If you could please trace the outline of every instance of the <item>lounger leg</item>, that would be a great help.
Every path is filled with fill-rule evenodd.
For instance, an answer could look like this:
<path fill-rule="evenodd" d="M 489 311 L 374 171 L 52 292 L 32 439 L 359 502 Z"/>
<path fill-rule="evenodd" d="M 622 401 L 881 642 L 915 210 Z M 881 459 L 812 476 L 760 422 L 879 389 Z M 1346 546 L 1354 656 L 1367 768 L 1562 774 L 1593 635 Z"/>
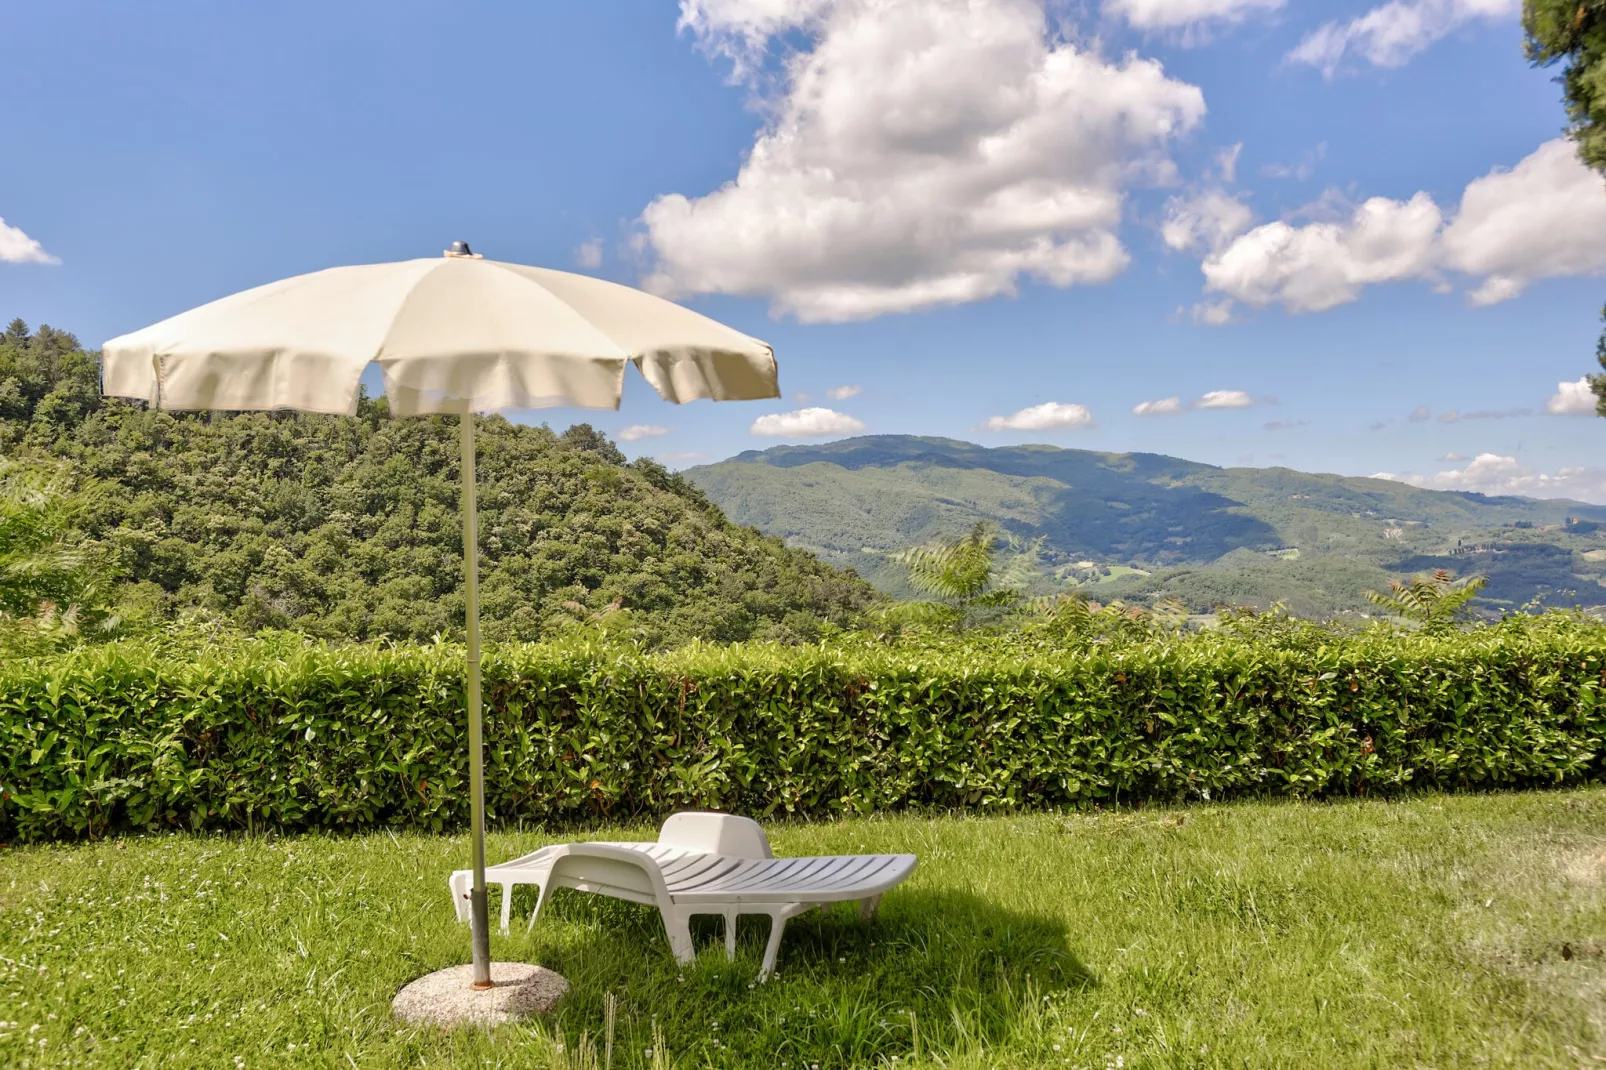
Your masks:
<path fill-rule="evenodd" d="M 527 929 L 527 933 L 532 930 L 535 922 L 548 896 L 552 883 L 549 876 L 539 883 L 538 900 L 532 911 Z"/>
<path fill-rule="evenodd" d="M 862 922 L 869 923 L 875 918 L 882 895 L 875 895 L 859 901 L 859 917 Z"/>
<path fill-rule="evenodd" d="M 467 922 L 470 917 L 470 904 L 469 897 L 472 875 L 471 871 L 454 872 L 449 879 L 449 886 L 458 922 Z"/>
<path fill-rule="evenodd" d="M 725 944 L 728 959 L 733 960 L 735 955 L 738 911 L 729 910 L 724 913 L 724 922 Z"/>
<path fill-rule="evenodd" d="M 767 980 L 774 971 L 778 954 L 778 950 L 786 922 L 786 916 L 780 911 L 771 912 L 771 929 L 761 965 L 758 979 L 761 983 Z"/>
<path fill-rule="evenodd" d="M 501 882 L 502 896 L 500 923 L 500 930 L 502 935 L 508 935 L 509 931 L 511 913 L 513 885 L 511 882 Z"/>
<path fill-rule="evenodd" d="M 686 965 L 692 963 L 695 957 L 687 916 L 672 907 L 662 906 L 660 910 L 672 953 L 679 964 Z"/>

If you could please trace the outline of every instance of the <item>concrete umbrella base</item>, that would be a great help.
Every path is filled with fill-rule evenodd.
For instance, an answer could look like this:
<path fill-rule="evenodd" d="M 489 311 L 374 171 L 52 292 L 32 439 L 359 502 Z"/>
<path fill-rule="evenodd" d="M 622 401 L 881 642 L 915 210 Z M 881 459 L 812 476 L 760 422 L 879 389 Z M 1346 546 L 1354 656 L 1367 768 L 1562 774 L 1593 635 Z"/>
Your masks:
<path fill-rule="evenodd" d="M 561 975 L 541 967 L 524 963 L 492 962 L 491 967 L 492 989 L 476 990 L 471 987 L 473 966 L 469 965 L 450 967 L 418 978 L 402 988 L 393 1001 L 393 1011 L 397 1017 L 411 1024 L 449 1027 L 464 1026 L 490 1027 L 544 1012 L 552 1008 L 567 990 L 568 982 Z"/>

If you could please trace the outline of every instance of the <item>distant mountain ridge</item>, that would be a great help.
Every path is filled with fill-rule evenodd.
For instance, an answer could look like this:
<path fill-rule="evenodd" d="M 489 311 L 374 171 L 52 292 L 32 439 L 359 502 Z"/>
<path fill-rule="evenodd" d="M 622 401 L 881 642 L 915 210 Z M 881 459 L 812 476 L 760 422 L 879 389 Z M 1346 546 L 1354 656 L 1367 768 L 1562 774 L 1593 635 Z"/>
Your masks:
<path fill-rule="evenodd" d="M 905 594 L 902 572 L 889 553 L 989 518 L 1010 538 L 1004 564 L 1010 581 L 1037 593 L 1081 587 L 1101 598 L 1178 595 L 1202 611 L 1220 603 L 1265 605 L 1278 599 L 1311 616 L 1366 609 L 1365 590 L 1385 587 L 1390 579 L 1438 567 L 1490 576 L 1486 609 L 1513 608 L 1532 602 L 1590 606 L 1606 603 L 1606 539 L 1596 526 L 1606 523 L 1606 507 L 1575 502 L 1425 490 L 1391 480 L 1304 473 L 1284 468 L 1224 468 L 1157 454 L 1104 452 L 1037 445 L 992 448 L 946 438 L 886 435 L 753 451 L 684 472 L 737 523 L 750 524 L 838 565 L 852 566 L 893 594 Z"/>

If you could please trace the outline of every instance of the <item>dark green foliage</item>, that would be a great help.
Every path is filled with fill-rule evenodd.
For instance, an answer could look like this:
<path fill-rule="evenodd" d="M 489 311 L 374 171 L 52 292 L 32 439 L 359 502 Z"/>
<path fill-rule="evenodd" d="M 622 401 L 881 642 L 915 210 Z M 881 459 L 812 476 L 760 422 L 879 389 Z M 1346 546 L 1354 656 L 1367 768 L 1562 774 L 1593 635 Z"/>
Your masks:
<path fill-rule="evenodd" d="M 355 418 L 284 413 L 173 414 L 99 396 L 97 361 L 69 335 L 43 328 L 31 335 L 19 322 L 0 337 L 0 452 L 68 463 L 103 490 L 83 520 L 85 535 L 113 547 L 124 571 L 118 578 L 158 614 L 197 612 L 221 617 L 245 632 L 278 627 L 331 638 L 416 637 L 458 633 L 463 619 L 456 418 L 388 419 L 385 401 L 364 400 Z M 810 640 L 824 627 L 851 624 L 875 597 L 867 584 L 754 531 L 734 526 L 694 486 L 649 459 L 629 463 L 603 436 L 584 424 L 562 433 L 483 418 L 478 454 L 483 617 L 488 638 L 535 640 L 586 624 L 656 645 L 692 638 Z"/>
<path fill-rule="evenodd" d="M 1317 617 L 1369 611 L 1365 593 L 1424 569 L 1447 567 L 1491 577 L 1481 610 L 1514 609 L 1539 599 L 1546 605 L 1605 604 L 1606 552 L 1606 537 L 1590 525 L 1606 521 L 1606 508 L 1575 503 L 1424 490 L 1397 481 L 1303 473 L 1285 469 L 1223 468 L 1150 454 L 1118 454 L 1040 446 L 986 448 L 945 438 L 867 436 L 814 446 L 777 447 L 686 472 L 736 521 L 757 526 L 838 566 L 851 566 L 895 596 L 915 595 L 895 554 L 902 548 L 967 528 L 980 519 L 998 524 L 1005 537 L 997 562 L 1001 582 L 1035 596 L 1081 590 L 1098 601 L 1180 598 L 1196 613 L 1222 606 L 1286 604 L 1296 614 Z"/>
<path fill-rule="evenodd" d="M 1606 328 L 1597 340 L 1596 356 L 1598 365 L 1603 369 L 1602 373 L 1589 376 L 1589 383 L 1592 391 L 1597 397 L 1597 415 L 1606 416 Z M 1601 320 L 1606 323 L 1606 307 L 1602 307 Z"/>
<path fill-rule="evenodd" d="M 1443 638 L 1373 629 L 1348 636 L 1278 616 L 1232 619 L 1207 632 L 1120 643 L 1107 635 L 1069 647 L 1047 631 L 889 645 L 864 639 L 808 648 L 761 644 L 648 655 L 607 645 L 503 646 L 485 660 L 488 807 L 495 821 L 572 822 L 700 807 L 817 817 L 907 807 L 1019 808 L 1250 795 L 1316 796 L 1574 783 L 1602 775 L 1606 628 L 1549 613 Z M 451 646 L 331 646 L 291 638 L 224 644 L 176 657 L 124 642 L 0 668 L 0 839 L 98 835 L 117 828 L 359 828 L 384 824 L 436 828 L 460 825 L 467 813 L 462 649 Z"/>
<path fill-rule="evenodd" d="M 1571 123 L 1568 134 L 1577 142 L 1580 158 L 1590 166 L 1606 172 L 1606 0 L 1524 0 L 1523 15 L 1527 57 L 1537 66 L 1565 62 L 1561 77 L 1567 114 Z"/>
<path fill-rule="evenodd" d="M 1569 125 L 1568 134 L 1576 143 L 1581 161 L 1606 174 L 1606 0 L 1523 0 L 1523 25 L 1526 37 L 1525 48 L 1529 60 L 1536 65 L 1565 64 L 1560 78 Z M 1597 413 L 1606 417 L 1606 373 L 1590 376 L 1590 385 L 1597 398 Z M 1597 358 L 1602 368 L 1606 370 L 1606 330 L 1597 342 Z"/>

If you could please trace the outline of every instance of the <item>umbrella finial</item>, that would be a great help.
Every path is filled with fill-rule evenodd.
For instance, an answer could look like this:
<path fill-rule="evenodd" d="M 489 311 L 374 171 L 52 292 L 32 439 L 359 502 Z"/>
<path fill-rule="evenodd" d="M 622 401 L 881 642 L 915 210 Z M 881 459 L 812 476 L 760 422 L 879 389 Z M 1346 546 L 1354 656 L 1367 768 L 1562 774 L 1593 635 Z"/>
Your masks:
<path fill-rule="evenodd" d="M 474 253 L 466 241 L 458 240 L 452 242 L 451 247 L 442 254 L 447 257 L 466 258 L 481 258 L 479 254 Z"/>

